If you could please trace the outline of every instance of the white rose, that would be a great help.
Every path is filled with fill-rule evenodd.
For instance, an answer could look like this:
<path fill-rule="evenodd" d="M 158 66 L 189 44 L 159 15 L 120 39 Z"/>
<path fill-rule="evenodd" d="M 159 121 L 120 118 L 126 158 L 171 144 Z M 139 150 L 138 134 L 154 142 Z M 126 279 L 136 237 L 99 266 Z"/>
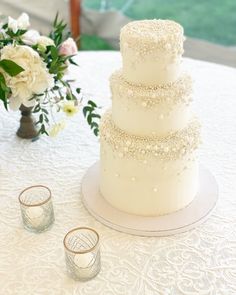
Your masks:
<path fill-rule="evenodd" d="M 1 28 L 0 31 L 0 38 L 3 39 L 7 38 L 7 35 L 4 29 Z"/>
<path fill-rule="evenodd" d="M 54 41 L 50 38 L 46 36 L 39 36 L 39 38 L 37 40 L 37 44 L 43 48 L 45 51 L 46 49 L 46 47 L 51 45 L 55 45 Z"/>
<path fill-rule="evenodd" d="M 18 31 L 18 27 L 17 20 L 16 20 L 9 16 L 8 19 L 8 28 L 12 30 L 14 34 L 15 33 Z"/>
<path fill-rule="evenodd" d="M 1 51 L 1 59 L 9 59 L 13 61 L 22 67 L 24 71 L 14 77 L 10 77 L 9 75 L 4 72 L 3 73 L 5 77 L 7 85 L 9 86 L 12 92 L 12 95 L 9 99 L 10 108 L 14 110 L 20 109 L 19 108 L 22 103 L 27 107 L 31 107 L 35 105 L 35 100 L 30 100 L 34 94 L 39 94 L 44 92 L 48 88 L 53 87 L 54 83 L 53 77 L 49 73 L 45 63 L 41 59 L 38 53 L 31 48 L 27 46 L 17 46 L 9 45 L 4 47 Z"/>
<path fill-rule="evenodd" d="M 22 40 L 25 44 L 30 45 L 36 45 L 40 36 L 39 32 L 35 30 L 29 30 L 23 35 L 22 36 Z"/>
<path fill-rule="evenodd" d="M 24 30 L 28 28 L 30 25 L 29 18 L 28 14 L 24 13 L 23 12 L 17 20 L 18 27 L 20 30 Z"/>
<path fill-rule="evenodd" d="M 8 28 L 12 30 L 15 34 L 18 30 L 24 30 L 28 28 L 30 24 L 29 21 L 29 17 L 26 13 L 22 13 L 18 19 L 15 19 L 9 16 L 8 19 Z"/>

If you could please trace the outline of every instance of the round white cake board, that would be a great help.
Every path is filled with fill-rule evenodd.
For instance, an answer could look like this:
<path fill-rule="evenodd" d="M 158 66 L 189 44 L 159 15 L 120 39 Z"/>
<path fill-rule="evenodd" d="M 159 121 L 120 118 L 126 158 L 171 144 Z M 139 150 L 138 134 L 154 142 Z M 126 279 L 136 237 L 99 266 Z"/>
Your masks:
<path fill-rule="evenodd" d="M 140 216 L 126 213 L 119 210 L 111 206 L 102 196 L 99 189 L 99 161 L 88 169 L 82 181 L 82 192 L 83 202 L 88 211 L 100 222 L 113 229 L 130 234 L 144 236 L 166 236 L 184 232 L 194 228 L 204 222 L 209 216 L 216 204 L 218 197 L 218 187 L 214 176 L 204 167 L 200 166 L 199 190 L 194 200 L 186 207 L 173 213 L 161 216 L 151 217 Z"/>

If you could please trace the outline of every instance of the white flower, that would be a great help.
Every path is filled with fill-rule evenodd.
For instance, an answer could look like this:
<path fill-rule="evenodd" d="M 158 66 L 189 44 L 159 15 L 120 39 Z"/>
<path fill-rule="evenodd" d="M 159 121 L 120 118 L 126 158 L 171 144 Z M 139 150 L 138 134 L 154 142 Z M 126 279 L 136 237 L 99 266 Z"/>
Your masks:
<path fill-rule="evenodd" d="M 31 45 L 36 45 L 40 36 L 39 32 L 35 30 L 29 30 L 22 36 L 22 40 L 25 44 L 29 45 L 33 46 Z"/>
<path fill-rule="evenodd" d="M 16 20 L 9 16 L 8 19 L 8 28 L 12 30 L 14 34 L 15 33 L 18 31 L 18 27 L 17 20 Z"/>
<path fill-rule="evenodd" d="M 49 132 L 49 136 L 52 137 L 56 137 L 60 131 L 61 131 L 65 128 L 66 124 L 64 120 L 62 121 L 57 123 L 53 125 L 50 131 Z"/>
<path fill-rule="evenodd" d="M 30 25 L 29 18 L 28 14 L 24 13 L 23 12 L 17 20 L 18 27 L 20 30 L 24 30 L 28 28 Z"/>
<path fill-rule="evenodd" d="M 26 44 L 31 46 L 34 45 L 38 44 L 41 48 L 42 50 L 46 50 L 46 47 L 50 45 L 55 45 L 54 41 L 50 38 L 46 36 L 40 36 L 39 32 L 35 30 L 28 30 L 22 37 L 22 41 Z"/>
<path fill-rule="evenodd" d="M 1 39 L 5 39 L 7 36 L 6 31 L 5 30 L 1 28 L 0 31 L 0 37 Z"/>
<path fill-rule="evenodd" d="M 34 94 L 39 94 L 44 92 L 48 88 L 53 87 L 54 83 L 53 77 L 49 73 L 45 63 L 41 59 L 38 53 L 31 48 L 27 46 L 17 46 L 9 45 L 4 47 L 1 51 L 1 59 L 9 59 L 13 61 L 24 69 L 24 71 L 14 77 L 11 77 L 3 71 L 8 87 L 12 90 L 12 95 L 9 99 L 10 108 L 14 110 L 20 109 L 19 108 L 22 103 L 27 107 L 35 106 L 35 100 L 30 100 Z"/>
<path fill-rule="evenodd" d="M 19 30 L 24 30 L 28 28 L 30 24 L 29 22 L 29 18 L 28 14 L 24 13 L 22 13 L 18 19 L 15 19 L 9 16 L 8 19 L 8 28 L 10 29 L 15 33 Z"/>
<path fill-rule="evenodd" d="M 78 107 L 75 103 L 75 101 L 68 101 L 64 103 L 63 108 L 62 108 L 64 113 L 68 116 L 70 117 L 77 113 L 78 111 Z"/>
<path fill-rule="evenodd" d="M 46 47 L 50 45 L 55 45 L 54 41 L 50 38 L 45 36 L 39 36 L 37 40 L 37 44 L 43 48 L 45 51 L 46 49 Z"/>

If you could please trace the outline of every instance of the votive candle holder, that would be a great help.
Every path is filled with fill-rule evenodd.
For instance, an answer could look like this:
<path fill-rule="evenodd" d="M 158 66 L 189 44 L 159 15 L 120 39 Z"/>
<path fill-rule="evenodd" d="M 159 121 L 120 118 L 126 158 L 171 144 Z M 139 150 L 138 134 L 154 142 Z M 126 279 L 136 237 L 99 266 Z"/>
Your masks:
<path fill-rule="evenodd" d="M 99 237 L 98 233 L 94 229 L 87 227 L 79 227 L 73 229 L 67 233 L 64 239 L 65 258 L 66 262 L 67 270 L 69 274 L 73 279 L 82 281 L 86 281 L 91 279 L 99 273 L 101 266 L 100 252 Z"/>
<path fill-rule="evenodd" d="M 34 232 L 39 233 L 48 230 L 51 226 L 55 220 L 52 199 L 52 195 L 50 190 L 48 187 L 41 185 L 37 185 L 26 188 L 22 191 L 19 196 L 19 200 L 21 211 L 22 218 L 24 227 L 28 230 Z"/>

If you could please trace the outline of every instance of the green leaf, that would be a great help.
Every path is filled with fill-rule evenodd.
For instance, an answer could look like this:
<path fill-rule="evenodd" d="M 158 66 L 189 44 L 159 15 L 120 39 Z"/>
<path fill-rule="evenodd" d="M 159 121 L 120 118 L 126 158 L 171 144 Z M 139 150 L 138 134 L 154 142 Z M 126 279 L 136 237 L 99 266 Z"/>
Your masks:
<path fill-rule="evenodd" d="M 39 118 L 39 122 L 42 123 L 44 120 L 43 114 L 40 114 Z"/>
<path fill-rule="evenodd" d="M 57 25 L 59 13 L 57 12 L 53 23 L 53 27 L 56 27 Z"/>
<path fill-rule="evenodd" d="M 36 105 L 33 111 L 33 113 L 36 113 L 40 111 L 40 109 L 41 109 L 39 104 L 37 105 Z"/>
<path fill-rule="evenodd" d="M 81 88 L 76 88 L 76 91 L 79 95 L 81 92 Z"/>
<path fill-rule="evenodd" d="M 93 131 L 96 137 L 97 135 L 98 137 L 99 131 L 99 129 L 94 129 L 94 131 Z"/>
<path fill-rule="evenodd" d="M 92 128 L 90 129 L 97 128 L 98 128 L 99 124 L 98 126 L 98 123 L 94 122 L 92 122 L 90 126 Z"/>
<path fill-rule="evenodd" d="M 50 49 L 51 55 L 53 60 L 57 60 L 58 56 L 58 52 L 56 48 L 57 47 L 50 45 L 52 46 L 48 46 Z"/>
<path fill-rule="evenodd" d="M 8 95 L 10 91 L 11 90 L 7 87 L 5 79 L 2 73 L 0 73 L 0 100 L 2 100 L 4 105 L 5 109 L 8 110 L 7 99 Z"/>
<path fill-rule="evenodd" d="M 87 118 L 87 121 L 90 126 L 92 122 L 92 115 L 90 113 Z"/>
<path fill-rule="evenodd" d="M 45 114 L 44 116 L 44 121 L 45 119 L 46 123 L 49 123 L 49 120 L 47 116 Z"/>
<path fill-rule="evenodd" d="M 97 106 L 93 101 L 89 100 L 88 103 L 89 104 L 93 107 L 96 108 Z"/>
<path fill-rule="evenodd" d="M 46 114 L 48 114 L 48 111 L 46 109 L 42 109 L 42 113 L 43 112 Z"/>
<path fill-rule="evenodd" d="M 92 115 L 91 113 L 92 118 L 99 118 L 100 120 L 101 116 L 98 114 L 93 113 Z"/>
<path fill-rule="evenodd" d="M 0 67 L 7 73 L 12 77 L 16 76 L 17 75 L 23 71 L 25 70 L 20 66 L 16 64 L 16 63 L 12 61 L 7 59 L 4 59 L 0 61 Z"/>
<path fill-rule="evenodd" d="M 71 58 L 69 58 L 69 62 L 74 65 L 76 66 L 80 66 Z"/>
<path fill-rule="evenodd" d="M 86 117 L 88 112 L 90 113 L 92 110 L 92 108 L 88 106 L 86 106 L 83 108 L 83 113 L 85 118 Z"/>

